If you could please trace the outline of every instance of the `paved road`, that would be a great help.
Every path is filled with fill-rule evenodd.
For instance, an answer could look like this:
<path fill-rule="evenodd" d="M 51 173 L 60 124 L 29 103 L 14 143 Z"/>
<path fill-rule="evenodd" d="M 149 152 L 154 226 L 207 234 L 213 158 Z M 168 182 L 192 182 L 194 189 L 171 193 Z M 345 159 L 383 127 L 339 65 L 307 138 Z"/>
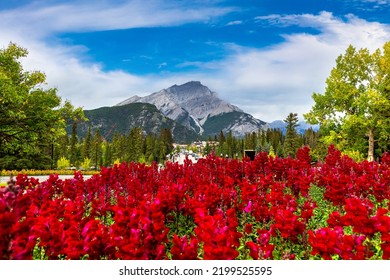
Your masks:
<path fill-rule="evenodd" d="M 32 177 L 39 179 L 40 182 L 44 181 L 48 179 L 49 175 L 42 175 L 44 176 L 38 175 L 40 176 L 29 176 Z M 59 175 L 59 178 L 62 180 L 66 179 L 70 179 L 74 177 L 74 175 Z M 9 177 L 7 176 L 0 176 L 0 183 L 3 183 L 9 181 Z M 91 175 L 83 175 L 84 179 L 87 179 L 91 177 Z"/>

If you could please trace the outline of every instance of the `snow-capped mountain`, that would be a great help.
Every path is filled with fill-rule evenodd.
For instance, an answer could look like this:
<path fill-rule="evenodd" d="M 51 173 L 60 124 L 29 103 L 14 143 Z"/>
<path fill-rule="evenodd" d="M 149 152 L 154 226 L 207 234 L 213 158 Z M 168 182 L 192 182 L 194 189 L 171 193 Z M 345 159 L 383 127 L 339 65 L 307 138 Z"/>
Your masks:
<path fill-rule="evenodd" d="M 144 97 L 134 96 L 119 103 L 115 106 L 120 106 L 133 103 L 147 103 L 155 105 L 166 117 L 170 118 L 201 135 L 209 135 L 218 134 L 221 130 L 225 132 L 232 131 L 233 136 L 242 136 L 246 133 L 256 131 L 264 126 L 265 122 L 259 120 L 244 112 L 239 108 L 219 98 L 216 93 L 212 91 L 198 81 L 192 81 L 181 85 L 174 85 L 166 89 L 161 90 Z"/>

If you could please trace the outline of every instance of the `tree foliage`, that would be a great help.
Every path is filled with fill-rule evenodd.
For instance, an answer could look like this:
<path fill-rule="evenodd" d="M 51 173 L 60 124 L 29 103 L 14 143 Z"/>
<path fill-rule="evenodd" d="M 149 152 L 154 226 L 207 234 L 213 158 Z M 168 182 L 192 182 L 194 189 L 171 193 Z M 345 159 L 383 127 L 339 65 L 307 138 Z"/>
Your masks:
<path fill-rule="evenodd" d="M 296 130 L 299 125 L 299 121 L 297 113 L 290 113 L 286 118 L 284 121 L 286 124 L 286 133 L 284 145 L 284 152 L 285 156 L 291 156 L 291 157 L 295 156 L 296 152 L 300 145 L 299 141 L 299 137 L 297 132 Z"/>
<path fill-rule="evenodd" d="M 365 155 L 371 162 L 375 155 L 375 146 L 379 152 L 378 156 L 389 148 L 390 110 L 390 41 L 384 45 L 383 50 L 379 49 L 372 53 L 366 48 L 358 50 L 350 45 L 345 53 L 336 59 L 336 64 L 326 81 L 326 88 L 324 93 L 314 93 L 312 97 L 315 103 L 310 112 L 304 115 L 307 121 L 312 124 L 321 124 L 322 140 L 325 144 L 335 144 L 342 152 L 353 154 L 360 153 Z"/>
<path fill-rule="evenodd" d="M 45 83 L 46 79 L 45 74 L 39 71 L 25 71 L 20 60 L 28 55 L 28 51 L 20 47 L 13 43 L 10 43 L 7 48 L 0 49 L 0 148 L 0 168 L 14 169 L 31 168 L 47 168 L 52 164 L 53 144 L 57 139 L 65 134 L 65 128 L 66 118 L 74 118 L 83 116 L 81 109 L 75 109 L 68 101 L 62 104 L 61 99 L 57 94 L 57 89 L 53 88 L 47 88 Z"/>

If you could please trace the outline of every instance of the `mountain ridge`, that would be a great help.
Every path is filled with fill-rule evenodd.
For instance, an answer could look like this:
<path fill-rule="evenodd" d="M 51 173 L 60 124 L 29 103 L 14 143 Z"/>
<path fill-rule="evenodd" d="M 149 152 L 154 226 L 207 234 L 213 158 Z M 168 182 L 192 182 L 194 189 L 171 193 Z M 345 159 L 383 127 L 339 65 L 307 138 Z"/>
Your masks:
<path fill-rule="evenodd" d="M 80 124 L 78 129 L 81 136 L 85 136 L 89 126 L 93 129 L 100 129 L 102 136 L 108 139 L 112 138 L 115 131 L 119 133 L 128 133 L 133 127 L 140 127 L 144 132 L 158 134 L 163 127 L 171 129 L 174 140 L 179 143 L 186 143 L 219 135 L 221 131 L 225 133 L 231 132 L 234 137 L 242 137 L 249 133 L 270 128 L 278 128 L 285 132 L 285 123 L 279 120 L 268 123 L 256 118 L 237 107 L 219 98 L 217 93 L 211 90 L 198 81 L 191 81 L 180 85 L 174 85 L 143 97 L 134 95 L 111 107 L 103 107 L 91 110 L 84 110 L 84 114 L 90 120 Z M 301 122 L 297 131 L 301 133 L 311 125 Z"/>
<path fill-rule="evenodd" d="M 221 131 L 227 132 L 232 131 L 233 136 L 244 136 L 245 134 L 262 128 L 266 123 L 253 117 L 253 116 L 245 112 L 238 107 L 227 102 L 219 98 L 216 92 L 211 91 L 208 87 L 203 85 L 200 81 L 190 81 L 181 85 L 174 85 L 166 89 L 163 89 L 146 96 L 142 97 L 135 95 L 115 105 L 116 106 L 121 106 L 132 103 L 147 103 L 155 105 L 165 116 L 176 121 L 187 128 L 201 135 L 208 135 L 217 134 Z M 227 123 L 223 118 L 227 116 L 228 113 L 231 123 Z"/>
<path fill-rule="evenodd" d="M 176 142 L 189 142 L 197 138 L 197 134 L 163 115 L 154 105 L 146 103 L 131 103 L 122 106 L 114 107 L 103 107 L 91 110 L 84 110 L 84 114 L 88 120 L 88 122 L 83 122 L 78 125 L 78 130 L 81 136 L 86 135 L 89 126 L 93 129 L 99 129 L 102 136 L 107 139 L 112 139 L 115 132 L 122 134 L 128 133 L 132 128 L 139 127 L 146 133 L 152 133 L 157 135 L 164 128 L 170 128 Z"/>

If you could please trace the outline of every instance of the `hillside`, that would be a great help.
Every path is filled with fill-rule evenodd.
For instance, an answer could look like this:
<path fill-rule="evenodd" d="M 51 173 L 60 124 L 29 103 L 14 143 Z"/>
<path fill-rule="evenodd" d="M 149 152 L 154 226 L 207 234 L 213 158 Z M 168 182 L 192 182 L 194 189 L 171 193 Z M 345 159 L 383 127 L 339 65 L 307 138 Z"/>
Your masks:
<path fill-rule="evenodd" d="M 133 103 L 121 106 L 105 107 L 92 110 L 85 110 L 84 113 L 88 120 L 89 121 L 79 124 L 78 129 L 79 135 L 83 137 L 87 132 L 90 125 L 93 131 L 99 128 L 102 136 L 107 139 L 112 139 L 115 131 L 121 134 L 128 133 L 133 127 L 140 127 L 146 133 L 153 133 L 158 134 L 162 128 L 170 128 L 172 132 L 175 141 L 180 142 L 186 142 L 191 141 L 197 138 L 197 134 L 163 115 L 154 105 L 145 103 Z"/>

